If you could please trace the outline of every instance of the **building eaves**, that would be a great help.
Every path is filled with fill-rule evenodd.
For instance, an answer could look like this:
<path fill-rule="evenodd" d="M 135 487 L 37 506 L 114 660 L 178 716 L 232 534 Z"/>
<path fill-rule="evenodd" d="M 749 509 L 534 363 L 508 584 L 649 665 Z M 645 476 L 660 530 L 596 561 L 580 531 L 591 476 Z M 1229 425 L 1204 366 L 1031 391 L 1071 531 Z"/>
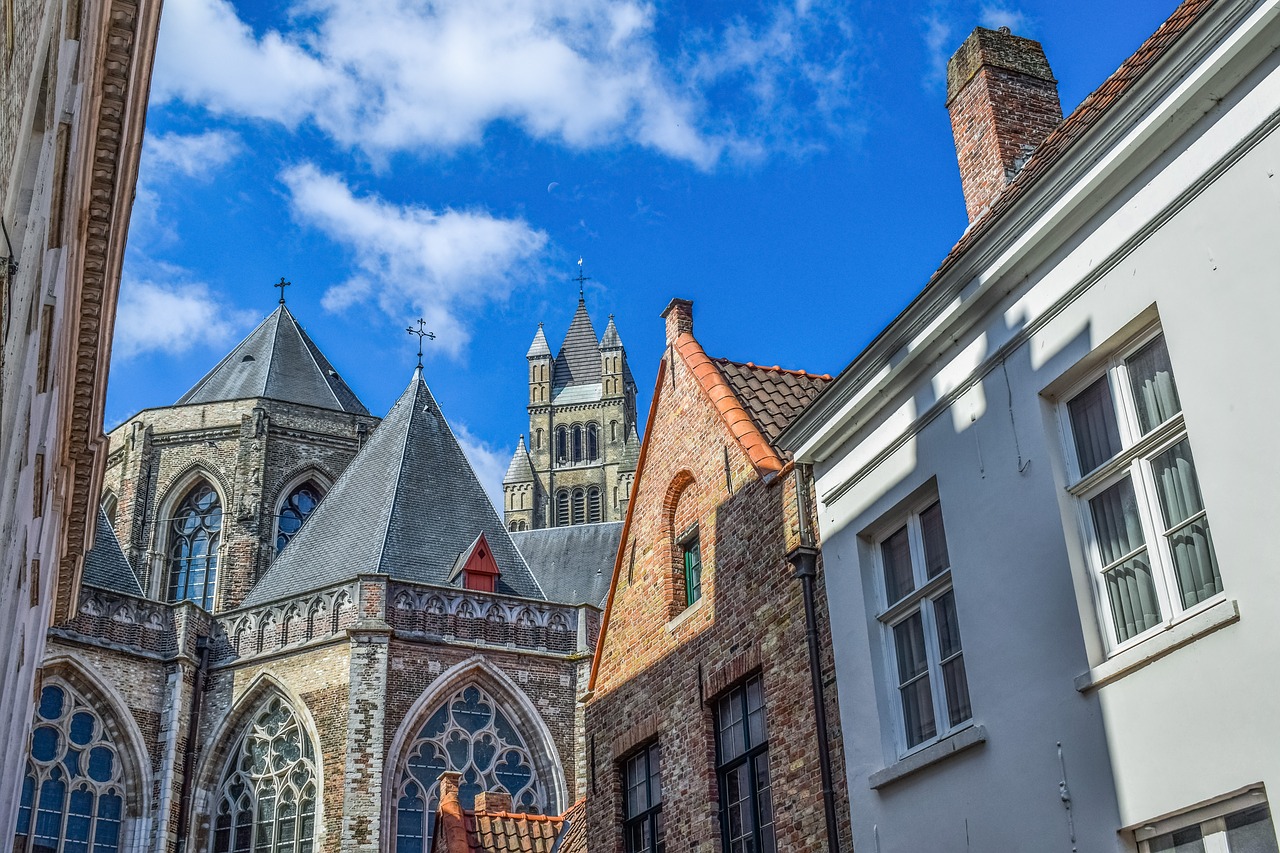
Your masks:
<path fill-rule="evenodd" d="M 882 369 L 888 353 L 898 348 L 902 335 L 930 311 L 938 290 L 950 273 L 962 264 L 1014 212 L 1015 208 L 1044 183 L 1062 161 L 1078 147 L 1078 143 L 1104 121 L 1131 90 L 1157 65 L 1198 21 L 1217 4 L 1219 0 L 1184 0 L 1153 34 L 1040 143 L 1013 180 L 996 196 L 986 211 L 968 227 L 915 298 L 830 382 L 819 397 L 777 437 L 779 446 L 795 452 L 828 420 L 839 416 L 857 388 Z"/>

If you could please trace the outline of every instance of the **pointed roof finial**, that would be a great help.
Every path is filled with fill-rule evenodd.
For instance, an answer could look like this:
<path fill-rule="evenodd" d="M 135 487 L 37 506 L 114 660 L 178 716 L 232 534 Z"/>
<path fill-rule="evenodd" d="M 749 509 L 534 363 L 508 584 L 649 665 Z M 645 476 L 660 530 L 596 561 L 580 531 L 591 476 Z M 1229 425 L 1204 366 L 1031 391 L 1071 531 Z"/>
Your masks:
<path fill-rule="evenodd" d="M 584 294 L 583 283 L 588 280 L 592 280 L 591 278 L 584 275 L 583 268 L 584 259 L 580 257 L 578 261 L 578 276 L 574 280 L 579 283 L 579 295 L 580 303 L 584 301 Z"/>
<path fill-rule="evenodd" d="M 285 305 L 284 287 L 291 286 L 291 282 L 289 282 L 282 276 L 279 282 L 274 284 L 273 287 L 280 289 L 279 305 Z"/>
<path fill-rule="evenodd" d="M 427 331 L 425 325 L 425 319 L 419 318 L 416 328 L 407 326 L 406 331 L 412 335 L 416 335 L 418 339 L 417 362 L 417 367 L 420 371 L 423 366 L 422 360 L 423 354 L 423 339 L 426 338 L 434 340 L 436 336 L 433 332 Z"/>

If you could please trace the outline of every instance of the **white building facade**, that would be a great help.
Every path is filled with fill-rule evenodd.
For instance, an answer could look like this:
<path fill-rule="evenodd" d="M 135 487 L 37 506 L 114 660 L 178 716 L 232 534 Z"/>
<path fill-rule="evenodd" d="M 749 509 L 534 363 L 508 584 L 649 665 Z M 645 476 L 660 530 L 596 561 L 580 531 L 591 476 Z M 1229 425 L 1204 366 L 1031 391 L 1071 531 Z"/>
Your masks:
<path fill-rule="evenodd" d="M 1004 32 L 977 31 L 951 62 L 949 103 L 972 220 L 968 231 L 920 296 L 862 353 L 784 435 L 781 443 L 814 468 L 829 599 L 837 669 L 855 847 L 861 851 L 976 850 L 1277 851 L 1268 799 L 1280 796 L 1280 741 L 1270 731 L 1280 712 L 1280 691 L 1270 677 L 1280 650 L 1280 579 L 1269 534 L 1280 503 L 1280 463 L 1268 448 L 1280 404 L 1265 386 L 1280 309 L 1280 137 L 1280 2 L 1187 2 L 1120 71 L 1045 138 L 1017 138 L 1030 122 L 1000 117 L 1012 84 L 1041 98 L 1049 72 L 1038 46 Z M 983 180 L 983 157 L 1012 134 L 996 187 Z"/>

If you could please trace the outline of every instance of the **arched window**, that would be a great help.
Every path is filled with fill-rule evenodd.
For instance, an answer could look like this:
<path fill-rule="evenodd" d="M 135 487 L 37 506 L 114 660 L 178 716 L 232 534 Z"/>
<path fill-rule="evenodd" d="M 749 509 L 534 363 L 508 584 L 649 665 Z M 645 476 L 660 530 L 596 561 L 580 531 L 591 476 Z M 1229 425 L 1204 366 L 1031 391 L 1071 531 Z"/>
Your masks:
<path fill-rule="evenodd" d="M 572 462 L 577 463 L 583 461 L 583 432 L 581 424 L 574 424 L 572 428 Z"/>
<path fill-rule="evenodd" d="M 593 487 L 588 490 L 587 498 L 588 510 L 588 521 L 592 523 L 597 523 L 602 521 L 602 510 L 601 493 L 599 488 Z"/>
<path fill-rule="evenodd" d="M 424 853 L 429 850 L 439 803 L 439 776 L 448 769 L 462 773 L 458 795 L 463 808 L 470 809 L 478 792 L 499 791 L 511 794 L 513 812 L 536 814 L 545 813 L 549 805 L 548 789 L 535 770 L 532 755 L 508 715 L 488 693 L 474 684 L 459 689 L 430 715 L 408 748 L 407 757 L 396 791 L 395 853 Z"/>
<path fill-rule="evenodd" d="M 557 428 L 556 433 L 556 454 L 558 462 L 563 463 L 568 460 L 567 433 L 567 429 L 562 426 Z"/>
<path fill-rule="evenodd" d="M 536 431 L 535 445 L 535 449 L 541 450 L 543 445 L 543 440 L 544 432 L 542 428 L 538 428 Z"/>
<path fill-rule="evenodd" d="M 124 784 L 121 761 L 100 716 L 89 703 L 62 684 L 51 684 L 42 690 L 33 725 L 30 754 L 23 783 L 14 850 L 36 853 L 116 853 L 120 848 L 124 800 Z"/>
<path fill-rule="evenodd" d="M 568 490 L 562 490 L 557 493 L 556 502 L 556 526 L 567 526 L 570 522 L 570 496 Z"/>
<path fill-rule="evenodd" d="M 187 495 L 180 504 L 171 521 L 168 551 L 168 601 L 190 600 L 208 610 L 212 609 L 214 600 L 222 517 L 222 509 L 218 494 L 207 482 L 201 481 Z"/>
<path fill-rule="evenodd" d="M 599 458 L 598 441 L 598 429 L 596 424 L 592 423 L 587 426 L 586 434 L 587 442 L 587 457 L 588 461 L 595 461 Z"/>
<path fill-rule="evenodd" d="M 107 491 L 103 496 L 101 504 L 103 510 L 114 531 L 116 524 L 118 506 L 118 500 L 114 493 Z"/>
<path fill-rule="evenodd" d="M 278 554 L 291 540 L 314 509 L 323 495 L 323 491 L 313 481 L 307 481 L 291 491 L 279 507 L 277 518 L 276 550 Z"/>
<path fill-rule="evenodd" d="M 610 422 L 610 436 L 609 440 L 615 443 L 618 439 L 618 422 L 615 420 Z"/>
<path fill-rule="evenodd" d="M 314 750 L 295 713 L 282 698 L 275 696 L 266 701 L 253 717 L 229 758 L 215 801 L 213 853 L 311 853 L 314 845 L 317 789 Z"/>
<path fill-rule="evenodd" d="M 585 493 L 581 488 L 573 490 L 572 501 L 572 524 L 582 524 L 585 520 Z"/>

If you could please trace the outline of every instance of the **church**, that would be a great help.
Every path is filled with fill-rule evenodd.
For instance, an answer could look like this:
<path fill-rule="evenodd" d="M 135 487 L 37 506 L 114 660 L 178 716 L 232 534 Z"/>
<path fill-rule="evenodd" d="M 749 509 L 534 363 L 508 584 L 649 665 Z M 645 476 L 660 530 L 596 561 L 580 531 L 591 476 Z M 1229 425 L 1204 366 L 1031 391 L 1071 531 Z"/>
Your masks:
<path fill-rule="evenodd" d="M 175 404 L 143 410 L 111 432 L 97 532 L 75 615 L 50 629 L 17 825 L 16 851 L 384 851 L 426 853 L 442 805 L 483 810 L 484 797 L 525 815 L 561 815 L 585 795 L 587 752 L 580 698 L 590 668 L 638 445 L 635 386 L 613 318 L 598 341 L 582 299 L 559 354 L 553 357 L 541 326 L 530 353 L 530 446 L 522 442 L 506 478 L 505 520 L 490 502 L 418 366 L 384 419 L 371 414 L 281 299 L 275 310 Z"/>

